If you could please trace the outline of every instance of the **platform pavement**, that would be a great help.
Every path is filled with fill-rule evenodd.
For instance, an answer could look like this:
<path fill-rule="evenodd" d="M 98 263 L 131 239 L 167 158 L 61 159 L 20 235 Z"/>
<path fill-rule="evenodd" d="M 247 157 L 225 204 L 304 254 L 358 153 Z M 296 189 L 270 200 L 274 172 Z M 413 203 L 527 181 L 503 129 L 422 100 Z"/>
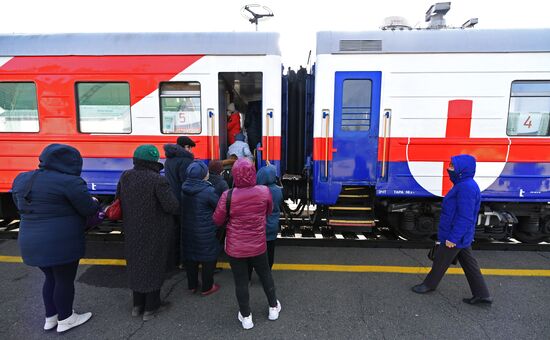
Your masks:
<path fill-rule="evenodd" d="M 153 320 L 145 322 L 130 316 L 130 292 L 126 287 L 125 266 L 81 265 L 77 277 L 75 308 L 79 311 L 91 311 L 95 314 L 90 322 L 67 333 L 63 338 L 100 339 L 322 339 L 550 339 L 550 276 L 523 276 L 489 275 L 485 277 L 496 302 L 490 307 L 467 306 L 460 300 L 470 294 L 465 277 L 461 275 L 447 275 L 437 291 L 426 295 L 416 295 L 409 288 L 422 280 L 424 274 L 274 270 L 274 277 L 279 298 L 283 307 L 279 321 L 267 321 L 267 304 L 258 279 L 254 278 L 251 290 L 251 304 L 255 326 L 252 330 L 244 331 L 237 320 L 237 307 L 231 273 L 226 269 L 214 278 L 223 287 L 218 293 L 207 297 L 192 295 L 186 290 L 186 276 L 184 272 L 175 272 L 167 279 L 161 294 L 173 303 L 171 308 Z M 0 319 L 0 339 L 54 339 L 58 334 L 42 332 L 43 310 L 40 292 L 43 273 L 20 263 L 0 263 L 0 307 L 3 313 Z M 276 262 L 286 264 L 316 264 L 424 267 L 431 265 L 424 250 L 294 247 L 279 247 L 276 251 Z M 550 270 L 550 254 L 538 252 L 475 251 L 482 268 Z M 88 258 L 120 258 L 122 250 L 121 244 L 92 243 L 88 244 Z M 0 241 L 0 255 L 18 256 L 16 241 Z"/>

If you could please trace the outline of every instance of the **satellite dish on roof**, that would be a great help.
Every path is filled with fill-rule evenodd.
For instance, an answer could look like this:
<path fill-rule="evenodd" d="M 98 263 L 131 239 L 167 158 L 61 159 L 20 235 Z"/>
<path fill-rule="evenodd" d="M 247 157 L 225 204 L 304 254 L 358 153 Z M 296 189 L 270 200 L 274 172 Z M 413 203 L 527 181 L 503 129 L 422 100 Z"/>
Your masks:
<path fill-rule="evenodd" d="M 274 15 L 272 11 L 267 6 L 263 6 L 258 4 L 249 4 L 241 8 L 241 15 L 248 20 L 252 24 L 256 24 L 256 32 L 258 29 L 258 23 L 259 19 L 262 19 L 266 17 L 273 17 Z"/>
<path fill-rule="evenodd" d="M 398 16 L 391 16 L 385 18 L 383 24 L 380 28 L 383 30 L 411 30 L 412 28 L 404 17 Z"/>

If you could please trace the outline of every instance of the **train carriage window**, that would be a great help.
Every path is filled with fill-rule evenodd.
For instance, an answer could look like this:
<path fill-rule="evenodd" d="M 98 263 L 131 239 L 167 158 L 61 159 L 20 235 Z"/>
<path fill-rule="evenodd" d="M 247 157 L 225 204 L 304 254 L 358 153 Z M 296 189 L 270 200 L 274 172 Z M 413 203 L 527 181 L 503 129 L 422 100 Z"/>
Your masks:
<path fill-rule="evenodd" d="M 161 123 L 162 133 L 167 134 L 200 134 L 202 129 L 201 122 L 201 91 L 199 82 L 172 82 L 160 84 Z"/>
<path fill-rule="evenodd" d="M 77 84 L 77 98 L 79 125 L 79 131 L 86 133 L 131 133 L 130 91 L 128 83 L 103 82 L 82 82 Z"/>
<path fill-rule="evenodd" d="M 30 82 L 2 82 L 0 85 L 0 132 L 39 132 L 39 122 L 37 104 L 36 87 L 34 83 Z"/>
<path fill-rule="evenodd" d="M 344 81 L 343 85 L 342 112 L 341 131 L 368 131 L 370 128 L 371 102 L 371 95 L 372 81 L 367 79 L 349 79 Z"/>
<path fill-rule="evenodd" d="M 507 128 L 507 135 L 512 136 L 550 136 L 549 128 L 550 114 L 550 81 L 512 81 Z"/>

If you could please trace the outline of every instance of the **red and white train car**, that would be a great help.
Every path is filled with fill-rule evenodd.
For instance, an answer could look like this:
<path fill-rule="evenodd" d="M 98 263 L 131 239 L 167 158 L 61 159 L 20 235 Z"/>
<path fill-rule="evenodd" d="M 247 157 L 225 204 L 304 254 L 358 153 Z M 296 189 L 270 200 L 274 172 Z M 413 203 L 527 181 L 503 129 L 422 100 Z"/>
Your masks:
<path fill-rule="evenodd" d="M 262 158 L 276 164 L 280 161 L 281 109 L 281 62 L 277 33 L 132 33 L 33 35 L 0 35 L 0 196 L 4 221 L 16 217 L 9 192 L 14 178 L 18 173 L 36 168 L 41 150 L 50 143 L 65 143 L 78 148 L 84 157 L 83 176 L 94 194 L 113 194 L 120 172 L 131 167 L 133 150 L 140 144 L 154 144 L 161 150 L 164 143 L 174 143 L 179 135 L 188 135 L 198 144 L 194 151 L 196 157 L 204 160 L 225 158 L 227 150 L 226 131 L 226 107 L 232 101 L 244 115 L 255 114 L 262 123 L 252 129 L 262 138 L 262 146 L 257 150 Z"/>

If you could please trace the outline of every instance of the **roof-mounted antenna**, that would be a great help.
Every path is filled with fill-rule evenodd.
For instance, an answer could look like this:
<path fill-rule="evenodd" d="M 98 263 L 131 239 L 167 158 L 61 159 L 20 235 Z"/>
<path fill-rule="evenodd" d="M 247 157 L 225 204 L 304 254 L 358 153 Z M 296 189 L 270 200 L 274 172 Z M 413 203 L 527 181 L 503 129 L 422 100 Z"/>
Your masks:
<path fill-rule="evenodd" d="M 441 3 L 437 3 L 431 6 L 426 13 L 425 17 L 425 21 L 429 23 L 428 29 L 439 29 L 446 28 L 446 22 L 444 17 L 449 10 L 451 6 L 451 2 L 443 2 Z"/>
<path fill-rule="evenodd" d="M 464 29 L 467 28 L 473 28 L 478 22 L 478 18 L 472 18 L 468 20 L 460 27 Z"/>
<path fill-rule="evenodd" d="M 248 20 L 251 24 L 255 24 L 255 30 L 258 31 L 258 23 L 259 19 L 266 17 L 273 17 L 274 15 L 272 11 L 268 7 L 257 4 L 249 4 L 241 8 L 241 15 Z"/>

